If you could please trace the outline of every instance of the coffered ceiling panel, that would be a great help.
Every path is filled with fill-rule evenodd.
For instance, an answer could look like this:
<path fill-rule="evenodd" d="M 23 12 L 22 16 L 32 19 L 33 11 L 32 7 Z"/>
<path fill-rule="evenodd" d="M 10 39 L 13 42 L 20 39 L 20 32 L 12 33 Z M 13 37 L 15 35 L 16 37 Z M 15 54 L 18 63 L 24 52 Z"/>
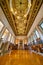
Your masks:
<path fill-rule="evenodd" d="M 38 12 L 43 2 L 41 1 L 43 0 L 0 0 L 0 5 L 9 23 L 12 28 L 12 29 L 14 32 L 14 34 L 18 36 L 19 35 L 25 35 L 25 37 L 28 33 L 33 23 Z"/>

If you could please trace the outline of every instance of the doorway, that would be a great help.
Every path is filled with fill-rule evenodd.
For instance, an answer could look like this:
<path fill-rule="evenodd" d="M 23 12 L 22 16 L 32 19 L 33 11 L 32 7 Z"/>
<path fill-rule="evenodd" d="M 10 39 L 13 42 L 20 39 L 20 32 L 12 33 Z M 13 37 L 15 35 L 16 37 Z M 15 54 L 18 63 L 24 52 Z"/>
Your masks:
<path fill-rule="evenodd" d="M 23 50 L 23 41 L 21 39 L 19 45 L 19 50 Z"/>

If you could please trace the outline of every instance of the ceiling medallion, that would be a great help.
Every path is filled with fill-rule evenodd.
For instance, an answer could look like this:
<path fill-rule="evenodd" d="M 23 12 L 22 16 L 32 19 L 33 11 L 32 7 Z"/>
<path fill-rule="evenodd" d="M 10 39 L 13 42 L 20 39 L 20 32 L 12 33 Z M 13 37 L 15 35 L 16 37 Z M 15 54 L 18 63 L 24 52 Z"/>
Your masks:
<path fill-rule="evenodd" d="M 30 10 L 31 4 L 31 0 L 10 0 L 10 7 L 11 11 L 15 17 L 15 15 L 16 15 L 18 19 L 22 17 L 22 16 L 26 17 L 28 14 Z M 25 11 L 24 9 L 25 7 Z"/>
<path fill-rule="evenodd" d="M 26 24 L 27 20 L 27 16 L 30 10 L 31 4 L 31 0 L 10 0 L 10 9 L 15 18 L 15 23 L 13 20 L 13 23 L 15 26 L 18 33 L 19 34 L 25 34 L 26 32 L 26 28 L 27 22 Z"/>

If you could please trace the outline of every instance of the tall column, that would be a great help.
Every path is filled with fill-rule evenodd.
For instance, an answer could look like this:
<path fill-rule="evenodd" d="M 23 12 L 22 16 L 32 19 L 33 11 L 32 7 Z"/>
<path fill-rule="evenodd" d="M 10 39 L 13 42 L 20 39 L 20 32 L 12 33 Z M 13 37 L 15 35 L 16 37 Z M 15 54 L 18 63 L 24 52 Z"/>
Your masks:
<path fill-rule="evenodd" d="M 38 27 L 36 27 L 36 28 L 39 33 L 41 40 L 43 40 L 43 35 Z"/>
<path fill-rule="evenodd" d="M 6 28 L 5 26 L 0 34 L 0 38 L 1 38 Z"/>

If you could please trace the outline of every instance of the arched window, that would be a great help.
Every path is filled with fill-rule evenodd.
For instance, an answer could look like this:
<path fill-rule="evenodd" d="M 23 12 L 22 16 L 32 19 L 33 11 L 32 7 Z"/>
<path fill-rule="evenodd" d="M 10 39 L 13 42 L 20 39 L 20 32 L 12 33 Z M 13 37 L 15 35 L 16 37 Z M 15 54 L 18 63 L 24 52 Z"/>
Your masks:
<path fill-rule="evenodd" d="M 4 26 L 2 22 L 0 20 L 0 33 L 1 31 Z"/>
<path fill-rule="evenodd" d="M 8 39 L 8 41 L 11 41 L 11 34 L 10 32 Z"/>
<path fill-rule="evenodd" d="M 6 40 L 9 33 L 10 32 L 6 29 L 2 36 L 2 39 Z"/>
<path fill-rule="evenodd" d="M 43 19 L 42 19 L 39 24 L 40 25 L 38 25 L 42 32 L 43 30 Z"/>
<path fill-rule="evenodd" d="M 12 35 L 11 39 L 11 43 L 14 43 L 14 37 Z"/>
<path fill-rule="evenodd" d="M 35 34 L 37 35 L 37 38 L 40 38 L 39 34 L 37 30 L 35 30 Z"/>
<path fill-rule="evenodd" d="M 40 25 L 40 26 L 43 30 L 43 21 Z"/>

